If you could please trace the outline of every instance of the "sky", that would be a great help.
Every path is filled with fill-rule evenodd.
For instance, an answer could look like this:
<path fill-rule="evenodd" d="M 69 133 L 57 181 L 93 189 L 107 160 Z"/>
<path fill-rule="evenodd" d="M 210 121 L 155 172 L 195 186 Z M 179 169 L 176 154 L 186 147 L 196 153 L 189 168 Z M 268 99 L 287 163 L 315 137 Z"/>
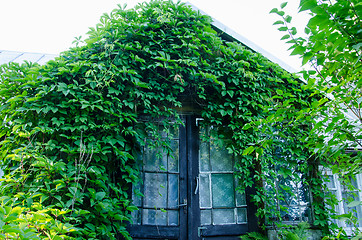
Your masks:
<path fill-rule="evenodd" d="M 0 50 L 31 52 L 57 54 L 70 48 L 75 38 L 83 35 L 82 39 L 86 38 L 86 33 L 89 27 L 95 26 L 103 13 L 110 13 L 118 4 L 122 5 L 127 4 L 128 9 L 143 1 L 137 0 L 35 0 L 0 0 Z M 286 0 L 187 0 L 192 4 L 244 37 L 296 69 L 300 69 L 300 59 L 289 56 L 288 47 L 280 38 L 285 34 L 279 32 L 276 26 L 271 25 L 279 18 L 274 14 L 268 14 L 272 8 L 277 7 Z M 306 14 L 296 15 L 299 0 L 290 0 L 286 8 L 294 17 L 293 22 L 302 30 L 308 20 Z"/>

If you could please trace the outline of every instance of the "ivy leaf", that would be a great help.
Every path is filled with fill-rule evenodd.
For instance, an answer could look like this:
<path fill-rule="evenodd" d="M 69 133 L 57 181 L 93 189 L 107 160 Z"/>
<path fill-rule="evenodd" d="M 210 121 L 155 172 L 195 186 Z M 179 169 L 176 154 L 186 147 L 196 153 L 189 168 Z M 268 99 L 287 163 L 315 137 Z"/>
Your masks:
<path fill-rule="evenodd" d="M 98 192 L 95 194 L 95 198 L 97 201 L 101 201 L 106 195 L 106 193 L 104 192 Z"/>
<path fill-rule="evenodd" d="M 252 153 L 255 149 L 254 146 L 249 146 L 248 148 L 244 149 L 244 150 L 242 155 L 248 155 Z"/>

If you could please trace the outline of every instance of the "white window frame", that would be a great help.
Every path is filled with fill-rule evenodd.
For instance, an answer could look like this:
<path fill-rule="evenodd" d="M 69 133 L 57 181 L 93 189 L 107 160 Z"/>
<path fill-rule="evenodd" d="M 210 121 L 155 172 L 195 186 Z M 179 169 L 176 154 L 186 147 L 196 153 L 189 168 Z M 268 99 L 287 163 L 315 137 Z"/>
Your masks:
<path fill-rule="evenodd" d="M 331 170 L 325 170 L 321 172 L 323 172 L 325 176 L 332 176 L 333 178 L 334 184 L 334 188 L 328 187 L 327 182 L 324 183 L 329 191 L 335 191 L 336 193 L 336 198 L 338 202 L 336 206 L 336 214 L 339 215 L 343 214 L 347 214 L 350 212 L 345 212 L 344 204 L 349 204 L 344 201 L 343 200 L 342 194 L 345 190 L 345 188 L 339 179 L 338 175 L 337 174 L 333 174 Z M 342 227 L 348 235 L 352 235 L 355 228 L 347 225 L 345 221 L 336 219 L 334 222 L 339 226 L 337 227 Z M 362 201 L 362 174 L 357 174 L 356 176 L 355 174 L 357 186 L 357 195 L 359 199 L 359 201 Z M 357 207 L 360 208 L 359 215 L 359 219 L 362 219 L 362 206 L 358 205 Z M 360 221 L 358 229 L 362 232 L 362 220 L 358 220 Z"/>

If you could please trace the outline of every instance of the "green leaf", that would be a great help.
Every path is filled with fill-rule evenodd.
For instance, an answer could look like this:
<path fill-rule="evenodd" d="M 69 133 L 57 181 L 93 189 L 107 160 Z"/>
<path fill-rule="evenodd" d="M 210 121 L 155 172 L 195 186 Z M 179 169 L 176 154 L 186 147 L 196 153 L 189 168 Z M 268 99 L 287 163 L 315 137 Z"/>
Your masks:
<path fill-rule="evenodd" d="M 306 52 L 303 56 L 302 65 L 304 65 L 311 60 L 314 55 L 312 55 L 314 54 L 310 52 Z"/>
<path fill-rule="evenodd" d="M 304 31 L 306 34 L 310 34 L 311 32 L 310 28 L 306 27 L 305 26 Z"/>
<path fill-rule="evenodd" d="M 283 91 L 280 89 L 276 89 L 276 93 L 279 95 L 283 95 Z"/>
<path fill-rule="evenodd" d="M 277 8 L 273 8 L 269 13 L 277 13 L 278 11 L 278 9 Z"/>
<path fill-rule="evenodd" d="M 300 12 L 308 10 L 312 10 L 314 8 L 318 6 L 317 1 L 318 0 L 301 0 L 300 3 L 299 8 L 299 12 Z"/>
<path fill-rule="evenodd" d="M 328 16 L 326 15 L 317 15 L 313 17 L 309 20 L 309 21 L 307 25 L 310 28 L 315 28 L 317 26 L 324 28 L 324 27 L 328 26 L 329 21 L 330 21 Z M 315 36 L 318 37 L 318 35 Z M 324 41 L 324 38 L 323 39 Z"/>
<path fill-rule="evenodd" d="M 246 130 L 252 127 L 251 123 L 248 123 L 244 125 L 242 129 L 245 130 Z"/>
<path fill-rule="evenodd" d="M 362 204 L 362 201 L 353 201 L 347 205 L 350 209 L 351 208 L 358 206 Z"/>
<path fill-rule="evenodd" d="M 250 146 L 244 150 L 242 155 L 248 155 L 252 153 L 255 149 L 254 146 Z"/>
<path fill-rule="evenodd" d="M 106 195 L 106 193 L 104 192 L 97 192 L 95 195 L 95 199 L 99 201 L 101 201 Z"/>
<path fill-rule="evenodd" d="M 285 21 L 288 23 L 290 23 L 292 19 L 293 18 L 289 15 L 288 14 L 285 18 Z"/>
<path fill-rule="evenodd" d="M 284 35 L 280 40 L 285 40 L 290 38 L 290 35 L 288 34 Z"/>
<path fill-rule="evenodd" d="M 293 27 L 289 30 L 291 30 L 291 34 L 294 35 L 298 34 L 297 33 L 297 29 L 294 27 Z"/>
<path fill-rule="evenodd" d="M 298 47 L 295 47 L 293 51 L 292 51 L 290 55 L 303 55 L 306 49 L 307 48 L 300 46 L 296 46 Z"/>
<path fill-rule="evenodd" d="M 287 31 L 288 29 L 288 27 L 284 26 L 283 27 L 279 27 L 278 30 L 281 31 Z"/>
<path fill-rule="evenodd" d="M 274 22 L 273 25 L 277 25 L 284 24 L 284 21 L 280 20 L 278 20 Z"/>
<path fill-rule="evenodd" d="M 279 11 L 276 13 L 280 16 L 284 16 L 285 12 L 283 11 Z"/>
<path fill-rule="evenodd" d="M 282 2 L 280 6 L 282 10 L 284 8 L 287 6 L 288 2 L 283 2 L 283 4 Z"/>

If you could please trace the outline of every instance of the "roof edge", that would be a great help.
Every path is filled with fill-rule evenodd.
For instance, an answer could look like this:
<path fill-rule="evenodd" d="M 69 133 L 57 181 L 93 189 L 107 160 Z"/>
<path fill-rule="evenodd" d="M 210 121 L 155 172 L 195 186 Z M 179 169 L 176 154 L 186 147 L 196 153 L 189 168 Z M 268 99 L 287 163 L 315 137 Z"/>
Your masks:
<path fill-rule="evenodd" d="M 193 10 L 197 11 L 204 15 L 210 16 L 212 20 L 212 26 L 214 26 L 220 33 L 225 34 L 225 38 L 230 41 L 236 41 L 247 47 L 253 51 L 258 52 L 271 61 L 277 64 L 285 70 L 291 73 L 295 73 L 299 72 L 297 70 L 280 59 L 259 46 L 245 37 L 239 34 L 235 31 L 205 12 L 189 2 L 185 3 L 190 6 Z"/>

